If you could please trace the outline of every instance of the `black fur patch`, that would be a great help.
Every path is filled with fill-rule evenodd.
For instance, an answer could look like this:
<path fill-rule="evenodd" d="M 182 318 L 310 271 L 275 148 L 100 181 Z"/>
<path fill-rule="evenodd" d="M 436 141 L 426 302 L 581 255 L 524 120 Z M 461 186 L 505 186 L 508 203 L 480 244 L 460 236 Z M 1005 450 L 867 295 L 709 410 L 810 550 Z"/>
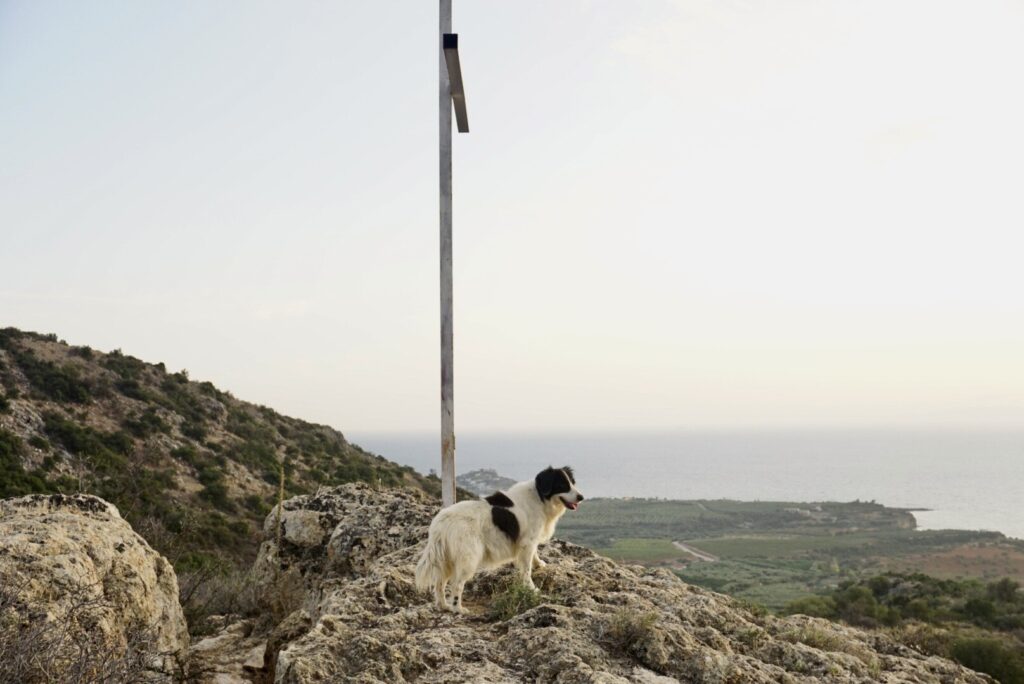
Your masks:
<path fill-rule="evenodd" d="M 556 469 L 549 467 L 537 475 L 535 479 L 536 488 L 541 499 L 546 500 L 557 494 L 569 492 L 572 488 L 572 484 L 567 473 L 562 469 Z"/>
<path fill-rule="evenodd" d="M 510 508 L 514 506 L 513 502 L 505 493 L 497 491 L 483 499 L 493 506 L 496 506 Z"/>
<path fill-rule="evenodd" d="M 492 506 L 492 520 L 496 527 L 502 531 L 514 544 L 518 539 L 520 530 L 518 520 L 514 514 L 505 507 L 497 506 Z"/>
<path fill-rule="evenodd" d="M 573 469 L 569 466 L 564 466 L 560 469 L 566 473 L 571 483 L 571 484 L 575 485 L 575 481 Z"/>

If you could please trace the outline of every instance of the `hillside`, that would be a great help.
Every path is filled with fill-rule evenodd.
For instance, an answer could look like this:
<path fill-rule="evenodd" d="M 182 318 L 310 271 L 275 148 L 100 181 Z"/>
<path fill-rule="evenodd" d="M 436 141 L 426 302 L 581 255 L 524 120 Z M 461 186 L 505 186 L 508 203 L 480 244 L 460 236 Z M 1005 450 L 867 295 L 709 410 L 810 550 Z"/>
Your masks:
<path fill-rule="evenodd" d="M 127 520 L 178 567 L 200 564 L 213 557 L 248 563 L 257 550 L 259 526 L 275 501 L 282 464 L 287 496 L 316 492 L 318 487 L 358 481 L 377 486 L 410 486 L 438 496 L 439 482 L 365 451 L 334 429 L 282 415 L 268 408 L 239 400 L 209 383 L 192 381 L 185 371 L 169 372 L 163 363 L 150 364 L 116 350 L 107 354 L 82 346 L 70 346 L 54 337 L 8 328 L 0 330 L 0 498 L 36 493 L 91 493 L 114 503 Z"/>

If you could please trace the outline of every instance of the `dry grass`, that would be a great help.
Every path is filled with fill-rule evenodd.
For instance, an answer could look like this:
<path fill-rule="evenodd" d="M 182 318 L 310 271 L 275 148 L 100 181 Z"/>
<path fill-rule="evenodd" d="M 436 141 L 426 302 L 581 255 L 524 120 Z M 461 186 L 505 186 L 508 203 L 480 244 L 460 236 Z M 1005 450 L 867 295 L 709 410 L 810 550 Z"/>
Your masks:
<path fill-rule="evenodd" d="M 21 585 L 0 581 L 0 682 L 17 682 L 21 684 L 40 684 L 54 682 L 74 682 L 78 684 L 132 684 L 151 680 L 153 673 L 149 666 L 164 654 L 157 653 L 153 626 L 137 624 L 129 626 L 122 638 L 112 641 L 97 625 L 100 616 L 116 611 L 117 607 L 102 599 L 79 599 L 66 610 L 50 619 L 25 604 L 21 597 Z"/>
<path fill-rule="evenodd" d="M 305 596 L 305 591 L 300 574 L 294 568 L 279 573 L 272 584 L 258 587 L 248 572 L 236 569 L 225 570 L 221 568 L 206 567 L 179 574 L 181 604 L 192 636 L 206 636 L 213 630 L 217 623 L 209 619 L 214 616 L 230 616 L 256 619 L 257 628 L 270 628 L 301 607 Z"/>
<path fill-rule="evenodd" d="M 881 664 L 876 654 L 862 643 L 830 630 L 809 625 L 804 625 L 784 632 L 779 635 L 781 639 L 794 643 L 800 643 L 822 651 L 837 652 L 845 653 L 853 656 L 865 664 L 871 673 L 876 674 L 880 672 Z"/>
<path fill-rule="evenodd" d="M 650 642 L 654 635 L 658 616 L 655 612 L 624 608 L 613 614 L 607 626 L 605 634 L 606 639 L 613 646 L 621 651 L 635 650 Z"/>

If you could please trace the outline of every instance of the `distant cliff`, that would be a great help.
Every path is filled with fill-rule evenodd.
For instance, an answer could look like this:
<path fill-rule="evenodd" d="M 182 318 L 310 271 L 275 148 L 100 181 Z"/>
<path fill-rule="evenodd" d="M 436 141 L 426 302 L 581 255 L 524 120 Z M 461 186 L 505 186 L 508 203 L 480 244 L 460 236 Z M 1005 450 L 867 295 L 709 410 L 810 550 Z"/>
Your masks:
<path fill-rule="evenodd" d="M 498 474 L 496 470 L 490 469 L 478 469 L 456 476 L 457 485 L 479 496 L 484 496 L 492 493 L 497 490 L 503 490 L 515 484 L 515 480 Z"/>

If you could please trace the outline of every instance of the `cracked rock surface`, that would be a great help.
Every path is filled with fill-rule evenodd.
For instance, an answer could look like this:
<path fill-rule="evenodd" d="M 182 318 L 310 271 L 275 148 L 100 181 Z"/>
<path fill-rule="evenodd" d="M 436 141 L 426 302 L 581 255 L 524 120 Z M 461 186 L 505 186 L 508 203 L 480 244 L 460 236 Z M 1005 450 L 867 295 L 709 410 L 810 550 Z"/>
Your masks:
<path fill-rule="evenodd" d="M 667 570 L 621 565 L 579 546 L 556 540 L 543 547 L 540 555 L 549 565 L 533 574 L 542 593 L 540 604 L 504 621 L 491 616 L 491 596 L 510 578 L 510 569 L 478 575 L 466 587 L 467 616 L 439 612 L 413 587 L 413 570 L 437 504 L 414 490 L 377 490 L 356 483 L 285 501 L 280 549 L 277 545 L 276 511 L 270 514 L 254 575 L 269 591 L 274 578 L 285 572 L 301 575 L 301 605 L 268 642 L 261 678 L 283 684 L 330 682 L 453 684 L 467 682 L 546 682 L 614 684 L 819 682 L 979 684 L 993 680 L 944 659 L 923 655 L 884 636 L 805 616 L 782 618 L 754 615 L 731 598 L 685 584 Z"/>

